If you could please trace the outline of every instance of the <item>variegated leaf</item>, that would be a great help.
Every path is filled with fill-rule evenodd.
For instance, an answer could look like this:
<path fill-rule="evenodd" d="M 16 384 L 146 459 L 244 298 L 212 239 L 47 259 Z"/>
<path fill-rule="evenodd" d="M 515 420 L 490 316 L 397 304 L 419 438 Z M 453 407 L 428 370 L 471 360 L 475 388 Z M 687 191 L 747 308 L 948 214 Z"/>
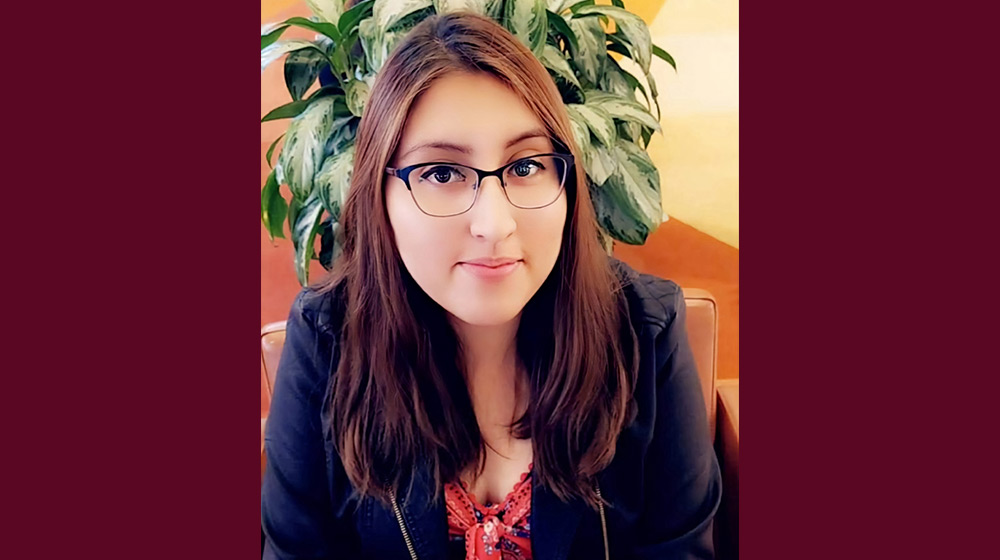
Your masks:
<path fill-rule="evenodd" d="M 324 22 L 331 23 L 335 25 L 339 22 L 339 19 L 343 12 L 345 0 L 306 0 L 306 3 L 316 16 Z"/>
<path fill-rule="evenodd" d="M 279 162 L 284 172 L 286 181 L 294 197 L 303 199 L 313 192 L 313 179 L 324 158 L 324 153 L 334 120 L 346 111 L 346 106 L 341 96 L 331 96 L 319 99 L 310 104 L 301 114 L 293 119 L 288 128 L 284 145 L 279 157 Z"/>
<path fill-rule="evenodd" d="M 340 256 L 342 252 L 342 243 L 339 223 L 330 219 L 324 219 L 321 223 L 321 247 L 319 255 L 319 259 L 322 266 L 328 271 L 332 269 L 333 264 Z"/>
<path fill-rule="evenodd" d="M 559 14 L 575 0 L 546 0 L 546 6 L 548 10 L 556 14 Z"/>
<path fill-rule="evenodd" d="M 279 185 L 287 184 L 285 178 L 283 169 L 280 163 L 280 156 L 279 158 L 279 162 L 274 166 L 273 170 L 275 174 L 275 177 Z"/>
<path fill-rule="evenodd" d="M 328 55 L 335 49 L 336 45 L 333 40 L 325 35 L 317 34 L 314 38 L 314 42 L 328 54 Z"/>
<path fill-rule="evenodd" d="M 588 184 L 591 199 L 597 221 L 601 231 L 606 233 L 616 240 L 635 245 L 642 244 L 648 235 L 648 229 L 642 227 L 642 222 L 622 201 L 624 188 L 616 179 L 612 179 L 601 185 Z"/>
<path fill-rule="evenodd" d="M 640 125 L 634 122 L 620 122 L 617 128 L 619 137 L 631 140 L 633 143 L 638 144 L 641 137 L 641 132 L 643 129 Z"/>
<path fill-rule="evenodd" d="M 370 17 L 359 22 L 358 27 L 358 36 L 361 42 L 370 71 L 375 72 L 374 64 L 375 52 L 382 34 L 378 28 L 374 18 Z"/>
<path fill-rule="evenodd" d="M 287 88 L 293 100 L 300 100 L 305 93 L 316 80 L 322 67 L 329 64 L 328 58 L 314 49 L 302 49 L 289 54 L 285 61 L 284 70 L 284 75 Z"/>
<path fill-rule="evenodd" d="M 380 30 L 374 18 L 368 18 L 359 24 L 359 34 L 368 64 L 368 71 L 373 74 L 377 73 L 384 64 L 392 50 L 403 37 L 406 32 L 396 31 L 384 31 Z"/>
<path fill-rule="evenodd" d="M 657 228 L 663 216 L 658 172 L 646 152 L 634 144 L 626 140 L 619 139 L 614 150 L 614 156 L 618 163 L 615 173 L 601 186 L 591 190 L 595 208 L 601 226 L 617 239 L 630 244 L 643 244 L 648 235 Z"/>
<path fill-rule="evenodd" d="M 354 144 L 351 144 L 347 149 L 337 154 L 327 157 L 315 178 L 316 186 L 316 193 L 334 221 L 339 221 L 340 213 L 349 190 L 354 164 Z"/>
<path fill-rule="evenodd" d="M 652 54 L 652 44 L 648 26 L 639 16 L 619 7 L 602 5 L 583 6 L 575 12 L 574 18 L 597 19 L 594 15 L 605 15 L 613 18 L 617 29 L 623 37 L 629 47 L 633 58 L 639 65 L 645 74 L 649 72 Z"/>
<path fill-rule="evenodd" d="M 625 76 L 628 73 L 609 55 L 605 61 L 605 71 L 602 76 L 600 81 L 601 89 L 614 93 L 622 97 L 631 98 L 635 96 L 635 91 Z"/>
<path fill-rule="evenodd" d="M 655 165 L 652 161 L 647 152 L 636 145 L 621 139 L 616 143 L 616 154 L 621 164 L 627 163 L 639 172 L 632 175 L 642 175 L 649 178 L 648 185 L 655 190 L 653 200 L 659 200 L 660 190 L 659 176 Z M 658 217 L 659 212 L 655 213 Z M 656 205 L 660 205 L 657 201 Z"/>
<path fill-rule="evenodd" d="M 314 49 L 320 53 L 325 54 L 325 51 L 317 44 L 309 41 L 299 40 L 286 40 L 277 42 L 261 50 L 261 72 L 263 73 L 264 69 L 273 62 L 282 56 L 288 53 L 304 49 Z"/>
<path fill-rule="evenodd" d="M 583 155 L 586 161 L 591 146 L 589 129 L 584 118 L 576 109 L 577 105 L 572 104 L 566 107 L 570 120 L 573 136 L 579 150 Z M 590 167 L 585 162 L 585 167 Z"/>
<path fill-rule="evenodd" d="M 647 93 L 646 89 L 632 73 L 624 69 L 609 55 L 606 61 L 606 70 L 602 80 L 602 89 L 606 91 L 615 93 L 624 98 L 640 100 L 636 90 L 642 93 L 646 108 L 651 112 L 652 108 L 651 102 Z"/>
<path fill-rule="evenodd" d="M 610 114 L 600 107 L 595 105 L 579 104 L 571 105 L 580 115 L 598 140 L 606 147 L 611 147 L 615 145 L 615 141 L 617 137 L 613 120 Z"/>
<path fill-rule="evenodd" d="M 358 125 L 360 121 L 358 118 L 352 115 L 347 115 L 335 120 L 331 128 L 333 132 L 325 148 L 325 153 L 327 157 L 340 153 L 348 147 L 353 144 L 355 138 Z"/>
<path fill-rule="evenodd" d="M 345 93 L 347 105 L 353 115 L 361 117 L 370 93 L 370 89 L 368 83 L 362 80 L 355 79 L 345 84 Z"/>
<path fill-rule="evenodd" d="M 614 174 L 618 167 L 618 163 L 611 148 L 598 144 L 592 144 L 592 173 L 589 173 L 596 184 L 603 184 Z"/>
<path fill-rule="evenodd" d="M 578 48 L 572 58 L 574 64 L 581 73 L 589 85 L 597 84 L 602 73 L 607 50 L 606 46 L 606 36 L 600 22 L 597 18 L 582 18 L 578 19 L 570 19 L 567 24 L 577 37 Z"/>
<path fill-rule="evenodd" d="M 467 11 L 476 13 L 482 15 L 488 15 L 487 4 L 487 0 L 433 0 L 433 5 L 437 14 L 441 14 L 458 11 Z"/>
<path fill-rule="evenodd" d="M 504 25 L 525 45 L 536 55 L 540 59 L 547 34 L 547 16 L 545 0 L 506 0 Z"/>
<path fill-rule="evenodd" d="M 662 115 L 655 81 L 651 73 L 645 73 L 646 80 L 649 87 L 649 93 L 632 73 L 624 70 L 609 56 L 607 64 L 616 66 L 621 72 L 622 77 L 627 80 L 632 90 L 626 97 L 639 99 L 633 90 L 638 89 L 643 95 L 646 107 L 652 115 L 654 105 L 656 110 L 656 119 L 660 120 Z M 622 54 L 633 59 L 632 47 L 617 34 L 607 35 L 611 42 L 608 46 L 609 50 Z M 638 68 L 634 61 L 627 59 L 623 59 L 623 63 L 627 60 L 630 67 Z M 612 89 L 605 83 L 603 89 L 617 92 L 617 89 Z M 654 53 L 658 50 L 663 51 L 653 44 Z M 605 74 L 612 74 L 609 68 Z"/>
<path fill-rule="evenodd" d="M 573 84 L 573 85 L 582 90 L 581 86 L 569 64 L 559 49 L 549 44 L 544 44 L 541 61 L 546 68 L 554 71 L 557 75 Z"/>
<path fill-rule="evenodd" d="M 583 165 L 589 179 L 594 183 L 599 185 L 607 181 L 617 166 L 610 148 L 591 142 L 591 133 L 585 117 L 577 110 L 581 105 L 572 104 L 566 106 L 570 119 L 574 137 L 578 145 L 583 158 Z"/>
<path fill-rule="evenodd" d="M 625 184 L 631 189 L 635 189 L 639 206 L 647 223 L 651 224 L 651 230 L 655 228 L 661 221 L 663 213 L 659 172 L 646 151 L 634 143 L 619 139 L 616 148 L 616 158 L 618 162 L 618 172 L 625 180 Z"/>
<path fill-rule="evenodd" d="M 502 20 L 504 7 L 504 0 L 486 0 L 486 11 L 488 16 L 498 22 Z"/>
<path fill-rule="evenodd" d="M 587 105 L 601 108 L 615 119 L 630 122 L 635 122 L 658 131 L 661 127 L 654 116 L 639 103 L 632 99 L 628 99 L 612 94 L 595 90 L 585 91 Z"/>
<path fill-rule="evenodd" d="M 380 30 L 385 31 L 389 29 L 408 15 L 421 9 L 426 8 L 432 5 L 432 0 L 375 0 L 373 7 L 373 19 Z"/>
<path fill-rule="evenodd" d="M 321 202 L 317 196 L 309 196 L 295 212 L 294 221 L 291 227 L 293 245 L 294 249 L 294 265 L 298 280 L 303 287 L 308 284 L 309 270 L 310 263 L 314 255 L 314 246 L 317 232 L 321 223 L 322 213 L 324 209 Z"/>

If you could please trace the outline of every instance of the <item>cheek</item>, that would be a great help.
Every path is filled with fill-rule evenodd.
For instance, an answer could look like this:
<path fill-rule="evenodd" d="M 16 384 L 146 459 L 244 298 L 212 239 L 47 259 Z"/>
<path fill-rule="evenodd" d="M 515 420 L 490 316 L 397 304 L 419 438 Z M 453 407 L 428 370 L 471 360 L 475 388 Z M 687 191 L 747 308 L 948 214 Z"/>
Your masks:
<path fill-rule="evenodd" d="M 454 234 L 441 230 L 448 225 L 447 221 L 440 220 L 427 216 L 417 209 L 405 187 L 396 188 L 389 186 L 386 191 L 386 206 L 396 245 L 407 271 L 424 291 L 432 295 L 438 285 L 442 283 L 448 270 L 446 264 L 453 251 L 447 240 L 457 238 Z"/>
<path fill-rule="evenodd" d="M 531 211 L 542 213 L 532 220 L 526 220 L 524 224 L 524 235 L 526 240 L 530 240 L 530 246 L 536 259 L 543 261 L 539 263 L 548 266 L 554 265 L 561 247 L 564 228 L 567 220 L 567 203 L 564 195 L 548 208 Z"/>

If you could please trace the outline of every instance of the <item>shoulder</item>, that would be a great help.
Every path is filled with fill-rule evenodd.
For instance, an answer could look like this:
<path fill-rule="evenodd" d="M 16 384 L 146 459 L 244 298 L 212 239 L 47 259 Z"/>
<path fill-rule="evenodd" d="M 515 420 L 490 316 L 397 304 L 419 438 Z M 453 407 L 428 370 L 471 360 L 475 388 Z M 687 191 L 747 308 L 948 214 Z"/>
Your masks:
<path fill-rule="evenodd" d="M 293 301 L 285 327 L 285 341 L 277 372 L 275 393 L 293 386 L 296 394 L 311 398 L 325 393 L 333 370 L 334 360 L 339 354 L 338 344 L 346 306 L 340 289 L 326 290 L 308 286 L 300 291 Z"/>
<path fill-rule="evenodd" d="M 330 335 L 341 328 L 346 308 L 346 302 L 343 287 L 339 286 L 329 289 L 323 289 L 313 286 L 303 288 L 295 298 L 292 305 L 289 319 L 297 321 L 315 331 L 319 334 Z"/>
<path fill-rule="evenodd" d="M 661 332 L 668 329 L 678 318 L 683 318 L 684 302 L 682 289 L 676 282 L 653 275 L 638 272 L 624 262 L 611 258 L 611 264 L 618 277 L 624 297 L 628 304 L 630 320 L 635 331 L 646 330 Z"/>

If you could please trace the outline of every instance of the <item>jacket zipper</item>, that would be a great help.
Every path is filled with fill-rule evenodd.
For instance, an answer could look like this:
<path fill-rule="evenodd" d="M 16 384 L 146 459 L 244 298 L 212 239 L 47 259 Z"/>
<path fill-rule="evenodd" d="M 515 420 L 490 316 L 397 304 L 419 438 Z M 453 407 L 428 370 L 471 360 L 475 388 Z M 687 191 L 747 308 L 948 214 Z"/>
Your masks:
<path fill-rule="evenodd" d="M 599 500 L 599 511 L 600 513 L 602 530 L 604 542 L 605 560 L 610 560 L 608 536 L 603 501 L 599 485 L 595 478 L 595 487 Z"/>
<path fill-rule="evenodd" d="M 411 560 L 418 560 L 406 527 L 404 521 L 401 510 L 396 500 L 395 493 L 390 489 L 390 496 L 392 507 L 411 558 Z M 595 480 L 595 487 L 599 500 L 599 507 L 604 545 L 605 556 L 605 560 L 610 560 L 608 538 L 605 514 L 602 497 L 599 485 Z"/>
<path fill-rule="evenodd" d="M 390 490 L 390 497 L 393 509 L 395 515 L 402 533 L 405 543 L 410 555 L 411 560 L 418 560 L 418 558 L 412 544 L 409 534 L 405 525 L 401 510 L 396 500 L 394 491 Z"/>

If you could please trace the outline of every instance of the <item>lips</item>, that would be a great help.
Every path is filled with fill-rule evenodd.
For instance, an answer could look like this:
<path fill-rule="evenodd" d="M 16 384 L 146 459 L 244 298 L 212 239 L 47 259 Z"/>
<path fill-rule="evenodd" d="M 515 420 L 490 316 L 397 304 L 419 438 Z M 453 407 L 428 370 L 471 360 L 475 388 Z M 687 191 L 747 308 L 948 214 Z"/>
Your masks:
<path fill-rule="evenodd" d="M 495 268 L 511 264 L 520 261 L 521 259 L 510 258 L 506 257 L 487 257 L 483 258 L 479 258 L 460 262 L 463 264 L 467 264 Z"/>
<path fill-rule="evenodd" d="M 523 261 L 519 259 L 505 258 L 483 258 L 467 261 L 459 262 L 459 267 L 476 277 L 483 280 L 496 280 L 504 278 L 521 266 Z"/>

